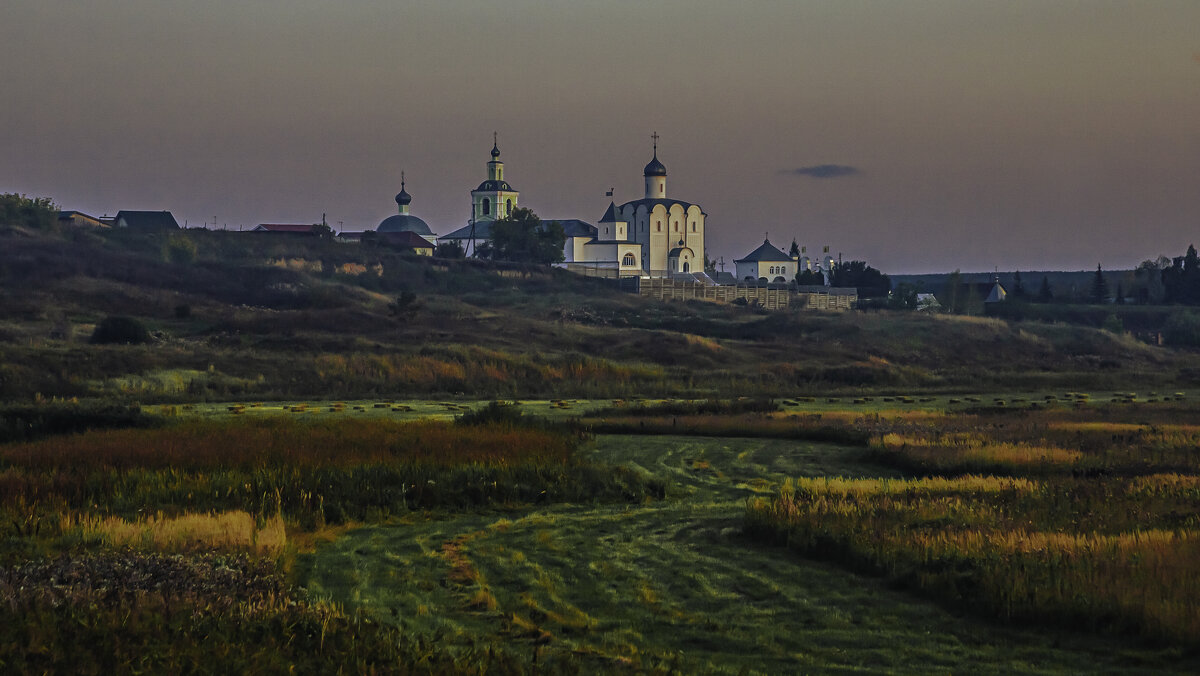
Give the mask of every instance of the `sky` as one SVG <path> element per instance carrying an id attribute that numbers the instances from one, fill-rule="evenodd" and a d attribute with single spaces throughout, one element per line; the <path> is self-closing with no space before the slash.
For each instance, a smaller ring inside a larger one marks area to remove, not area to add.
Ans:
<path id="1" fill-rule="evenodd" d="M 507 181 L 521 191 L 520 203 L 549 218 L 600 219 L 613 188 L 617 204 L 644 196 L 642 169 L 651 156 L 651 133 L 659 133 L 658 156 L 668 169 L 667 196 L 698 204 L 705 210 L 708 253 L 727 267 L 767 238 L 783 249 L 791 243 L 864 261 L 888 273 L 1127 268 L 1159 255 L 1177 256 L 1200 237 L 1200 7 L 1196 0 L 684 0 L 426 0 L 414 3 L 392 0 L 3 0 L 0 14 L 0 191 L 52 198 L 59 206 L 100 216 L 124 209 L 167 209 L 188 226 L 250 228 L 256 224 L 329 222 L 335 229 L 364 230 L 394 213 L 403 171 L 414 212 L 442 235 L 467 223 L 471 189 L 485 178 L 493 132 L 497 132 Z"/>

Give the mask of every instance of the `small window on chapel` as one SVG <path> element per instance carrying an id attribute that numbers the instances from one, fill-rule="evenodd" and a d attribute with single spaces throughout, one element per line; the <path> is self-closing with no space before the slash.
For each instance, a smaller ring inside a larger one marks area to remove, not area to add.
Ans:
<path id="1" fill-rule="evenodd" d="M 694 232 L 696 232 L 696 223 L 693 222 L 691 227 L 691 231 Z"/>
<path id="2" fill-rule="evenodd" d="M 482 214 L 486 215 L 490 213 L 490 200 L 486 198 L 482 202 Z"/>
<path id="3" fill-rule="evenodd" d="M 675 232 L 678 232 L 679 230 L 679 226 L 678 222 L 674 222 L 674 228 Z"/>
<path id="4" fill-rule="evenodd" d="M 661 221 L 656 221 L 656 230 L 657 232 L 661 232 Z"/>

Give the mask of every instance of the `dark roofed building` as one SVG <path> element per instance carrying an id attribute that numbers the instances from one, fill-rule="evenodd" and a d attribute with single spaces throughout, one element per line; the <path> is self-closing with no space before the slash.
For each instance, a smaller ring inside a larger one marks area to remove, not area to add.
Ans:
<path id="1" fill-rule="evenodd" d="M 433 256 L 435 246 L 424 237 L 412 231 L 390 232 L 382 232 L 376 231 L 373 236 L 369 235 L 363 238 L 373 237 L 379 242 L 391 247 L 406 250 L 410 250 L 418 255 Z"/>
<path id="2" fill-rule="evenodd" d="M 782 283 L 792 280 L 796 274 L 796 262 L 793 258 L 772 245 L 768 240 L 764 240 L 763 244 L 746 256 L 734 261 L 736 268 L 736 276 L 742 280 L 758 281 L 762 279 L 775 283 Z"/>
<path id="3" fill-rule="evenodd" d="M 377 226 L 376 231 L 380 233 L 392 233 L 411 232 L 422 237 L 431 245 L 436 242 L 436 236 L 426 222 L 420 218 L 410 213 L 410 206 L 412 198 L 405 189 L 405 181 L 403 171 L 401 191 L 396 195 L 395 200 L 398 206 L 398 213 L 386 218 Z"/>
<path id="4" fill-rule="evenodd" d="M 145 211 L 123 210 L 118 212 L 114 220 L 114 227 L 125 228 L 141 231 L 158 231 L 179 229 L 178 223 L 169 211 Z"/>
<path id="5" fill-rule="evenodd" d="M 107 222 L 103 219 L 91 216 L 82 212 L 73 211 L 60 211 L 58 215 L 58 220 L 61 225 L 65 225 L 95 227 L 101 227 L 106 228 L 111 227 L 111 222 Z"/>

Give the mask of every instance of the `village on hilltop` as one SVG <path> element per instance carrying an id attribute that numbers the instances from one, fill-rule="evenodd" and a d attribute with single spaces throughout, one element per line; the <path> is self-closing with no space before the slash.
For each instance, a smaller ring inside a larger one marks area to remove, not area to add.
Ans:
<path id="1" fill-rule="evenodd" d="M 765 238 L 762 244 L 734 262 L 734 272 L 718 271 L 705 250 L 706 214 L 700 205 L 667 196 L 667 168 L 657 156 L 657 137 L 655 133 L 651 159 L 643 169 L 645 196 L 619 205 L 611 201 L 596 224 L 577 218 L 542 219 L 543 226 L 557 222 L 564 234 L 562 261 L 556 265 L 577 274 L 616 280 L 631 290 L 662 299 L 704 299 L 719 302 L 749 302 L 773 309 L 795 304 L 826 309 L 849 309 L 857 301 L 857 289 L 830 286 L 836 262 L 826 246 L 821 256 L 809 256 L 806 248 L 793 243 L 787 253 Z M 496 223 L 512 216 L 519 208 L 520 191 L 507 182 L 498 142 L 494 137 L 485 180 L 471 191 L 472 215 L 468 223 L 442 235 L 410 210 L 413 200 L 402 172 L 400 192 L 395 196 L 398 212 L 385 218 L 372 230 L 334 232 L 324 221 L 318 224 L 262 223 L 245 232 L 292 236 L 334 236 L 338 242 L 359 243 L 370 240 L 426 257 L 453 251 L 455 256 L 477 256 L 485 251 Z M 125 228 L 148 231 L 177 229 L 181 227 L 170 212 L 121 210 L 113 217 L 95 217 L 76 211 L 60 211 L 60 221 L 82 226 Z"/>

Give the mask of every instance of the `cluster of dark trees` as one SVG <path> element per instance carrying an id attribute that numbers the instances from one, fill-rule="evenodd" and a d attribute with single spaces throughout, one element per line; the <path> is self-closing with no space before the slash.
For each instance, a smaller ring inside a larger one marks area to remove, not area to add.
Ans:
<path id="1" fill-rule="evenodd" d="M 478 245 L 477 256 L 486 259 L 549 265 L 564 261 L 563 250 L 566 238 L 563 228 L 557 221 L 543 222 L 530 208 L 517 208 L 504 218 L 492 222 L 489 240 Z"/>
<path id="2" fill-rule="evenodd" d="M 0 194 L 0 225 L 20 226 L 45 230 L 51 229 L 57 225 L 58 208 L 50 198 L 33 198 L 14 193 Z"/>

